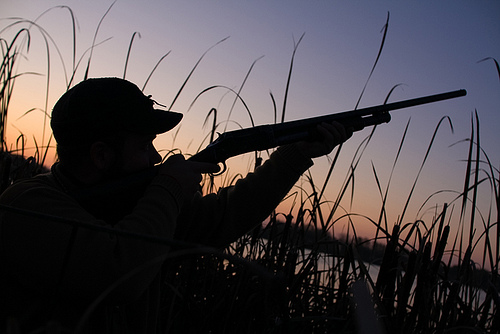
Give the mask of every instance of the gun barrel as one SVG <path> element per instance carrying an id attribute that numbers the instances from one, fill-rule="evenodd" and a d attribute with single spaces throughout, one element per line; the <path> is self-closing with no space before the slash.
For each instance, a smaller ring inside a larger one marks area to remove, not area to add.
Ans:
<path id="1" fill-rule="evenodd" d="M 276 124 L 273 127 L 276 138 L 284 138 L 279 143 L 280 145 L 285 144 L 291 140 L 304 139 L 310 135 L 310 129 L 318 124 L 325 122 L 339 121 L 345 125 L 352 127 L 356 131 L 362 130 L 365 126 L 374 125 L 372 120 L 376 118 L 380 120 L 378 123 L 390 121 L 390 117 L 371 117 L 377 115 L 386 114 L 390 111 L 450 99 L 466 95 L 466 90 L 463 89 L 454 91 L 427 96 L 380 105 L 337 113 L 333 114 Z M 294 132 L 299 129 L 301 130 Z"/>
<path id="2" fill-rule="evenodd" d="M 360 109 L 357 110 L 371 113 L 385 112 L 399 109 L 408 108 L 414 106 L 436 102 L 464 96 L 468 93 L 463 89 L 458 90 L 432 95 L 401 101 L 397 102 L 389 103 L 382 105 Z"/>
<path id="3" fill-rule="evenodd" d="M 362 117 L 368 115 L 379 113 L 388 112 L 394 110 L 407 108 L 411 107 L 445 100 L 465 96 L 467 93 L 465 89 L 461 89 L 444 93 L 437 94 L 406 100 L 369 107 L 347 111 L 337 113 L 328 115 L 315 117 L 310 119 L 316 121 L 327 121 L 333 117 L 337 119 L 341 119 L 346 117 Z M 301 122 L 302 120 L 296 121 L 288 122 L 286 123 Z"/>

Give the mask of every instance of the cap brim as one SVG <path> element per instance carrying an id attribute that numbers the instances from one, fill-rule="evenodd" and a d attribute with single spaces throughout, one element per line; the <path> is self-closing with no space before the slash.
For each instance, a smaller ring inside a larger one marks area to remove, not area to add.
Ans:
<path id="1" fill-rule="evenodd" d="M 143 119 L 143 121 L 138 124 L 137 123 L 132 126 L 134 127 L 133 131 L 145 134 L 160 134 L 168 131 L 174 128 L 182 120 L 183 116 L 181 113 L 156 109 L 153 109 L 148 116 Z"/>

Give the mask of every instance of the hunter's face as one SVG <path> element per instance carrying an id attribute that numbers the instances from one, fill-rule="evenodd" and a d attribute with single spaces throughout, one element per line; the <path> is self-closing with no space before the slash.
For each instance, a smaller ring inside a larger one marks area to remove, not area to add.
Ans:
<path id="1" fill-rule="evenodd" d="M 135 172 L 147 169 L 161 162 L 161 157 L 153 145 L 153 141 L 156 137 L 156 135 L 148 135 L 128 134 L 125 138 L 123 143 L 121 155 L 121 164 L 120 168 L 122 173 L 126 175 Z"/>

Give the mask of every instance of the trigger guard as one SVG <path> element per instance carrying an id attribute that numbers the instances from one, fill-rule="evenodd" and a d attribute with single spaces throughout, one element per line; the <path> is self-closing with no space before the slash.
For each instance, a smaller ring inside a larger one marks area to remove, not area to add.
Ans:
<path id="1" fill-rule="evenodd" d="M 223 166 L 222 167 L 220 171 L 216 173 L 212 174 L 212 176 L 218 176 L 222 174 L 227 170 L 227 166 L 225 162 L 223 162 L 219 163 Z"/>

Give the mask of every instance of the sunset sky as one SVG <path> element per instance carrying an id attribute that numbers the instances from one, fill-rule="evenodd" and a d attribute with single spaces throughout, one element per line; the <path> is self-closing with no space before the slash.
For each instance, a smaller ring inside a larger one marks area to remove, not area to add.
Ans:
<path id="1" fill-rule="evenodd" d="M 376 58 L 383 37 L 382 30 L 389 14 L 388 32 L 380 59 L 361 99 L 359 108 L 381 104 L 393 86 L 401 84 L 391 95 L 390 102 L 465 88 L 469 95 L 457 99 L 394 112 L 391 123 L 380 126 L 365 151 L 357 168 L 353 206 L 345 199 L 341 206 L 346 210 L 376 217 L 381 201 L 374 174 L 374 169 L 384 191 L 407 123 L 409 128 L 391 183 L 388 199 L 389 223 L 396 221 L 410 192 L 438 122 L 447 115 L 452 121 L 454 132 L 447 122 L 441 125 L 412 197 L 411 210 L 404 221 L 412 221 L 421 216 L 416 210 L 433 193 L 445 190 L 462 191 L 469 143 L 462 141 L 470 137 L 472 116 L 478 110 L 481 145 L 495 168 L 499 169 L 500 79 L 493 60 L 479 61 L 488 57 L 500 60 L 500 1 L 306 1 L 150 0 L 142 1 L 118 0 L 103 20 L 97 35 L 89 73 L 89 77 L 112 76 L 123 77 L 126 56 L 132 34 L 137 31 L 125 77 L 142 87 L 157 61 L 168 52 L 143 91 L 160 103 L 169 106 L 189 73 L 203 53 L 216 44 L 204 57 L 172 109 L 186 114 L 179 130 L 159 137 L 156 142 L 157 149 L 180 148 L 186 154 L 196 152 L 208 130 L 201 125 L 210 108 L 217 108 L 221 123 L 221 131 L 251 126 L 250 117 L 239 100 L 229 116 L 235 98 L 224 86 L 238 91 L 254 61 L 256 62 L 241 92 L 256 125 L 272 123 L 274 119 L 272 93 L 280 116 L 294 44 L 304 35 L 296 51 L 286 109 L 285 120 L 293 120 L 353 109 L 356 105 Z M 60 52 L 64 65 L 51 41 L 48 60 L 43 37 L 39 30 L 32 28 L 30 49 L 19 62 L 18 72 L 36 72 L 42 75 L 26 74 L 17 80 L 9 112 L 8 138 L 12 144 L 20 133 L 27 134 L 29 144 L 47 142 L 50 132 L 48 125 L 43 139 L 44 110 L 50 111 L 57 98 L 64 92 L 72 70 L 73 37 L 71 17 L 67 9 L 55 8 L 38 19 L 37 23 L 50 35 Z M 96 28 L 113 1 L 2 0 L 0 4 L 0 29 L 16 21 L 13 17 L 34 20 L 46 10 L 59 5 L 70 6 L 77 20 L 76 45 L 77 60 L 83 59 L 76 72 L 76 82 L 83 78 Z M 325 200 L 334 201 L 358 148 L 372 129 L 364 129 L 342 147 L 340 161 L 328 186 Z M 426 206 L 424 220 L 432 217 L 434 206 L 453 201 L 457 193 L 445 192 L 432 198 Z M 321 186 L 329 166 L 327 158 L 319 158 L 311 171 L 316 183 Z M 248 170 L 253 155 L 230 159 L 230 175 Z M 491 197 L 490 187 L 486 182 L 481 190 L 483 215 L 487 218 Z M 9 40 L 22 26 L 16 25 L 1 32 L 0 37 Z M 195 97 L 207 87 L 221 86 L 204 94 L 189 108 Z M 369 231 L 370 224 L 362 220 L 358 224 L 359 231 Z M 46 108 L 45 97 L 49 72 L 49 97 Z M 24 112 L 33 108 L 40 108 L 23 117 Z M 455 202 L 455 212 L 460 212 L 459 202 Z"/>

